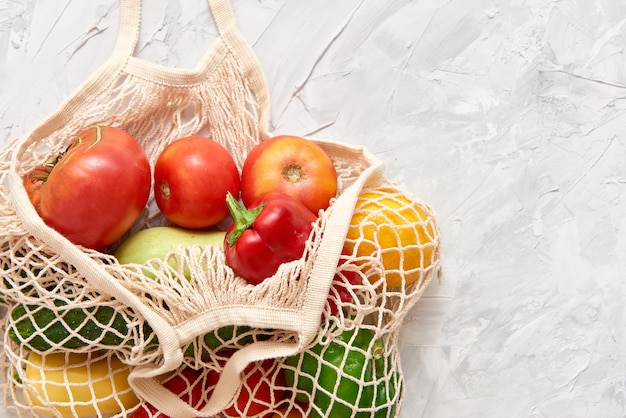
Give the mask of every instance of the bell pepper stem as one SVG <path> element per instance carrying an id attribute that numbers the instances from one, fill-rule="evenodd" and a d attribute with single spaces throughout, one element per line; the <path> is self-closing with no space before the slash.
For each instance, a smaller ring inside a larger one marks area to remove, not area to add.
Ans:
<path id="1" fill-rule="evenodd" d="M 234 229 L 228 234 L 226 238 L 230 247 L 234 246 L 239 237 L 247 230 L 251 228 L 254 222 L 261 212 L 263 208 L 264 204 L 263 202 L 255 208 L 251 209 L 246 209 L 229 191 L 226 196 L 226 203 L 234 222 Z"/>
<path id="2" fill-rule="evenodd" d="M 377 379 L 383 376 L 385 371 L 384 369 L 385 357 L 384 359 L 385 350 L 384 345 L 379 341 L 375 341 L 372 350 L 372 354 L 375 364 L 375 372 Z"/>

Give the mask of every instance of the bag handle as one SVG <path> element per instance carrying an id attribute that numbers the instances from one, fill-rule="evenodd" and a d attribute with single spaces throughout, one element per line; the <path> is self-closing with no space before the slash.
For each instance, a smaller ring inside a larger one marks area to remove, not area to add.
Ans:
<path id="1" fill-rule="evenodd" d="M 68 124 L 77 112 L 91 104 L 91 97 L 98 94 L 101 89 L 111 88 L 118 76 L 133 56 L 139 37 L 141 22 L 141 0 L 121 0 L 118 34 L 112 54 L 102 66 L 98 69 L 86 80 L 64 101 L 56 111 L 51 114 L 30 133 L 26 139 L 26 145 L 30 144 L 40 137 L 48 136 L 60 127 Z M 237 28 L 235 15 L 229 0 L 208 0 L 211 12 L 222 39 L 239 62 L 244 78 L 248 80 L 253 93 L 257 101 L 260 140 L 267 138 L 270 124 L 270 111 L 271 107 L 269 92 L 262 68 L 253 50 Z"/>
<path id="2" fill-rule="evenodd" d="M 120 59 L 133 56 L 139 39 L 141 25 L 142 11 L 142 0 L 122 0 L 120 4 L 120 20 L 114 54 Z M 235 39 L 240 35 L 234 11 L 229 0 L 207 0 L 212 15 L 220 36 L 231 39 Z"/>
<path id="3" fill-rule="evenodd" d="M 270 111 L 271 107 L 269 91 L 262 67 L 250 45 L 239 30 L 235 14 L 231 4 L 230 0 L 208 0 L 211 11 L 218 31 L 233 53 L 237 57 L 244 63 L 244 76 L 249 81 L 258 102 L 259 116 L 259 125 L 261 128 L 261 139 L 265 139 L 269 135 L 268 131 L 270 124 Z"/>
<path id="4" fill-rule="evenodd" d="M 268 132 L 270 124 L 270 113 L 271 107 L 269 91 L 262 67 L 252 48 L 239 29 L 234 11 L 230 0 L 207 0 L 212 15 L 221 40 L 229 49 L 239 62 L 243 77 L 247 80 L 257 101 L 258 116 L 261 140 L 265 139 L 269 136 Z M 116 63 L 120 62 L 124 63 L 133 56 L 139 37 L 141 22 L 141 0 L 122 0 L 120 15 L 120 25 L 113 55 L 110 61 Z"/>
<path id="5" fill-rule="evenodd" d="M 119 58 L 134 56 L 133 55 L 138 42 L 140 33 L 142 16 L 142 0 L 121 0 L 120 7 L 120 18 L 118 31 L 114 54 Z M 229 0 L 207 0 L 217 28 L 220 35 L 226 37 L 237 36 L 238 30 L 235 14 L 233 9 Z"/>
<path id="6" fill-rule="evenodd" d="M 142 4 L 141 0 L 136 1 L 132 0 L 121 0 L 120 5 L 120 14 L 118 32 L 113 54 L 111 58 L 114 62 L 124 61 L 133 55 L 139 38 L 141 24 Z"/>

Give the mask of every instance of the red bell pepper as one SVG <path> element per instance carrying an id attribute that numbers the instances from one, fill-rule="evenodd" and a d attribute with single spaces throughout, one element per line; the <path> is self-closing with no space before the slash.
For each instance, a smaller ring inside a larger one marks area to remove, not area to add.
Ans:
<path id="1" fill-rule="evenodd" d="M 286 391 L 283 389 L 286 385 L 283 369 L 278 367 L 274 359 L 269 359 L 258 363 L 251 363 L 243 372 L 243 383 L 239 392 L 235 400 L 231 403 L 229 407 L 222 412 L 226 417 L 233 418 L 259 416 L 265 416 L 271 411 L 272 407 L 286 398 Z M 210 394 L 215 387 L 210 387 L 209 392 Z"/>
<path id="2" fill-rule="evenodd" d="M 344 252 L 338 263 L 338 270 L 333 279 L 332 285 L 329 292 L 328 304 L 330 309 L 330 314 L 333 315 L 337 314 L 339 309 L 338 304 L 347 303 L 352 301 L 352 294 L 353 290 L 348 290 L 362 284 L 362 280 L 359 272 L 343 268 L 341 267 L 346 264 L 347 260 L 344 256 L 348 254 Z"/>
<path id="3" fill-rule="evenodd" d="M 275 273 L 281 264 L 295 260 L 301 257 L 317 216 L 296 199 L 285 194 L 279 193 L 271 193 L 263 196 L 252 204 L 253 209 L 247 209 L 229 193 L 226 200 L 228 206 L 234 222 L 228 230 L 225 239 L 224 245 L 226 262 L 233 270 L 237 274 L 252 284 L 258 284 Z"/>

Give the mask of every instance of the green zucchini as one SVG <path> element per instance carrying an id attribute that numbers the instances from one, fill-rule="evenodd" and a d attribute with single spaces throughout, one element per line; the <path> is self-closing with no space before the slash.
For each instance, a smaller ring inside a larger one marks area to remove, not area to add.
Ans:
<path id="1" fill-rule="evenodd" d="M 27 305 L 16 305 L 11 312 L 11 319 L 7 331 L 10 338 L 16 343 L 32 351 L 43 352 L 49 351 L 55 348 L 78 349 L 96 344 L 102 346 L 118 347 L 123 344 L 133 345 L 132 332 L 125 317 L 110 306 L 103 305 L 86 308 L 53 309 L 40 305 Z M 204 335 L 202 349 L 214 351 L 227 346 L 238 346 L 250 344 L 254 340 L 249 332 L 252 328 L 245 326 L 225 326 Z M 152 329 L 148 324 L 144 322 L 143 329 L 144 338 L 151 339 L 146 349 L 155 349 L 158 341 Z M 185 355 L 191 356 L 195 352 L 195 341 L 186 348 Z M 67 303 L 58 300 L 56 304 L 60 308 L 64 307 Z"/>
<path id="2" fill-rule="evenodd" d="M 203 343 L 199 344 L 203 353 L 207 351 L 218 351 L 222 349 L 232 348 L 247 345 L 255 341 L 250 332 L 251 328 L 247 326 L 233 326 L 231 325 L 222 327 L 205 334 L 202 338 Z M 195 349 L 195 345 L 199 342 L 199 338 L 190 343 L 185 352 L 185 356 L 193 356 Z"/>
<path id="3" fill-rule="evenodd" d="M 85 308 L 53 309 L 40 305 L 21 304 L 14 307 L 11 312 L 12 321 L 8 325 L 8 335 L 15 342 L 32 350 L 42 352 L 50 350 L 54 347 L 61 347 L 69 349 L 76 349 L 85 347 L 92 344 L 99 344 L 107 346 L 118 346 L 128 339 L 130 333 L 127 322 L 123 315 L 110 306 L 105 305 L 94 307 Z M 61 308 L 67 304 L 62 301 L 57 301 L 56 305 Z"/>

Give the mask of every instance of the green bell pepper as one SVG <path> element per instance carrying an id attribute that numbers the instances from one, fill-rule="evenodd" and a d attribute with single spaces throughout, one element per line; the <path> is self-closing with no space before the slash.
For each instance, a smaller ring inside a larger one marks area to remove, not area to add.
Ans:
<path id="1" fill-rule="evenodd" d="M 400 380 L 395 372 L 389 374 L 391 363 L 384 356 L 384 346 L 378 341 L 373 341 L 373 334 L 368 329 L 353 329 L 342 332 L 328 343 L 319 343 L 298 354 L 286 359 L 285 376 L 288 385 L 294 388 L 297 400 L 304 403 L 312 402 L 313 406 L 310 413 L 310 418 L 346 418 L 393 417 L 395 412 L 396 381 Z"/>

